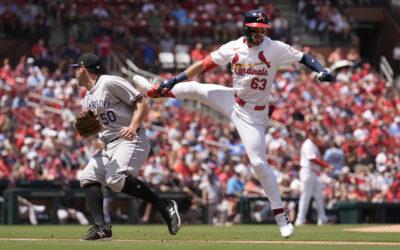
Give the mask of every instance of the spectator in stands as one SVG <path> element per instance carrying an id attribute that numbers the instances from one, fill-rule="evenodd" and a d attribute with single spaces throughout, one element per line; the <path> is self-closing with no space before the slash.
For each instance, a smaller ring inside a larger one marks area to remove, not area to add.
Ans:
<path id="1" fill-rule="evenodd" d="M 145 68 L 151 71 L 154 67 L 155 66 L 156 54 L 156 50 L 153 44 L 148 41 L 144 43 L 142 51 L 143 57 L 143 61 Z"/>
<path id="2" fill-rule="evenodd" d="M 6 57 L 3 61 L 3 65 L 0 69 L 0 79 L 10 86 L 13 86 L 15 83 L 14 72 L 10 63 L 10 60 L 7 58 Z"/>
<path id="3" fill-rule="evenodd" d="M 111 55 L 111 49 L 113 42 L 112 38 L 107 32 L 103 32 L 103 34 L 102 34 L 95 39 L 96 49 L 98 55 L 104 60 L 109 56 Z"/>
<path id="4" fill-rule="evenodd" d="M 227 221 L 229 223 L 236 221 L 235 218 L 237 214 L 237 208 L 239 200 L 239 199 L 243 194 L 245 184 L 242 179 L 239 173 L 235 171 L 234 170 L 233 176 L 231 176 L 228 180 L 226 188 L 226 194 L 228 202 Z"/>
<path id="5" fill-rule="evenodd" d="M 168 52 L 173 53 L 175 48 L 175 42 L 174 40 L 169 33 L 164 33 L 159 45 L 160 49 L 159 48 L 160 52 Z"/>
<path id="6" fill-rule="evenodd" d="M 327 144 L 331 146 L 325 151 L 325 152 L 322 159 L 331 165 L 335 168 L 334 172 L 339 175 L 345 163 L 345 156 L 344 152 L 341 147 L 341 146 L 343 139 L 339 137 L 332 139 Z"/>
<path id="7" fill-rule="evenodd" d="M 202 196 L 201 201 L 202 199 L 202 204 L 204 211 L 205 209 L 206 224 L 215 224 L 214 221 L 215 216 L 216 218 L 218 205 L 221 202 L 222 198 L 222 191 L 217 176 L 212 172 L 204 176 L 199 188 L 201 190 Z"/>
<path id="8" fill-rule="evenodd" d="M 400 116 L 396 116 L 394 119 L 394 120 L 390 125 L 388 130 L 389 134 L 396 137 L 400 137 Z"/>
<path id="9" fill-rule="evenodd" d="M 190 54 L 191 55 L 191 59 L 193 63 L 199 61 L 203 60 L 206 57 L 207 53 L 208 52 L 203 49 L 203 44 L 201 42 L 197 42 L 195 46 L 195 49 L 192 50 Z"/>
<path id="10" fill-rule="evenodd" d="M 36 61 L 39 65 L 43 65 L 45 64 L 47 59 L 48 59 L 49 53 L 48 49 L 44 42 L 44 39 L 42 38 L 40 39 L 39 39 L 37 43 L 32 46 L 31 53 Z"/>
<path id="11" fill-rule="evenodd" d="M 394 47 L 393 52 L 393 57 L 394 63 L 393 67 L 394 73 L 395 78 L 399 76 L 400 76 L 400 43 L 399 43 Z"/>

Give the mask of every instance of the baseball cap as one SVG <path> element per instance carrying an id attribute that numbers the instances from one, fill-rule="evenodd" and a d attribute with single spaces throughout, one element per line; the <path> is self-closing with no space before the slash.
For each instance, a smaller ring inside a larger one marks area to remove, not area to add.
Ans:
<path id="1" fill-rule="evenodd" d="M 68 66 L 73 67 L 75 68 L 81 66 L 83 66 L 91 72 L 96 73 L 100 73 L 101 67 L 101 61 L 100 57 L 93 53 L 83 53 L 79 58 L 76 64 L 72 64 Z"/>
<path id="2" fill-rule="evenodd" d="M 244 21 L 244 25 L 248 27 L 256 28 L 257 27 L 270 28 L 269 20 L 267 16 L 263 11 L 259 10 L 251 10 L 245 14 Z"/>

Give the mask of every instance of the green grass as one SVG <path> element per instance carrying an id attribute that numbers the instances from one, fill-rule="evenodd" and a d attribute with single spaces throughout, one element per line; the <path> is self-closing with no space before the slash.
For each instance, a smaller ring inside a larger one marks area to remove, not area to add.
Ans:
<path id="1" fill-rule="evenodd" d="M 250 242 L 242 243 L 233 241 L 282 241 L 276 225 L 244 225 L 228 227 L 196 226 L 183 225 L 181 231 L 175 236 L 169 236 L 166 226 L 158 225 L 114 225 L 113 230 L 113 242 L 82 242 L 78 240 L 86 231 L 90 227 L 71 225 L 44 225 L 42 226 L 0 226 L 0 245 L 0 249 L 38 249 L 42 250 L 49 249 L 71 249 L 75 250 L 82 249 L 167 249 L 242 249 L 322 249 L 326 250 L 335 249 L 400 249 L 400 246 L 373 246 L 351 245 L 351 242 L 400 242 L 399 233 L 363 233 L 342 231 L 346 228 L 359 227 L 361 225 L 350 225 L 308 226 L 297 228 L 293 237 L 278 244 L 269 242 L 260 244 Z M 323 245 L 301 244 L 285 244 L 291 241 L 331 241 L 350 242 L 349 245 Z M 6 238 L 52 239 L 50 240 L 28 240 L 20 241 L 4 240 Z M 212 241 L 230 241 L 222 243 Z"/>

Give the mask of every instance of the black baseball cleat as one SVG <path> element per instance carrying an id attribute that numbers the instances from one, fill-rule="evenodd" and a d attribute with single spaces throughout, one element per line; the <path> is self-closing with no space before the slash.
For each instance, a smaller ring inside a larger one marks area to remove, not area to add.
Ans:
<path id="1" fill-rule="evenodd" d="M 105 240 L 112 240 L 112 235 L 111 226 L 105 225 L 101 226 L 97 225 L 93 225 L 88 231 L 86 235 L 81 238 L 82 241 L 86 241 Z"/>
<path id="2" fill-rule="evenodd" d="M 179 215 L 177 203 L 173 200 L 170 200 L 167 204 L 163 209 L 160 209 L 160 212 L 166 222 L 168 226 L 169 234 L 173 235 L 177 234 L 181 226 L 181 220 Z"/>

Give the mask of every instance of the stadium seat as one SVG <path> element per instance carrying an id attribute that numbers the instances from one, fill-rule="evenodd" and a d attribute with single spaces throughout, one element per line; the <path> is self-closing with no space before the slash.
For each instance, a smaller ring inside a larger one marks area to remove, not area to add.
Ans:
<path id="1" fill-rule="evenodd" d="M 187 53 L 176 53 L 175 55 L 176 67 L 179 69 L 183 69 L 189 66 L 191 62 L 191 59 L 189 54 Z"/>
<path id="2" fill-rule="evenodd" d="M 162 52 L 158 54 L 159 60 L 159 61 L 163 69 L 173 69 L 175 65 L 174 62 L 174 54 L 170 52 Z"/>

